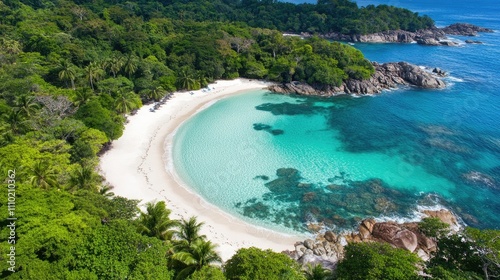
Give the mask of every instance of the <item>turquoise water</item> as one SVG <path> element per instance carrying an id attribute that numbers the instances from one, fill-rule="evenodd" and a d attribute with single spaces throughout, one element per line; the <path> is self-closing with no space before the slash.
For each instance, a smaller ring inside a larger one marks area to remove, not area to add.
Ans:
<path id="1" fill-rule="evenodd" d="M 452 74 L 446 81 L 449 86 L 443 90 L 421 90 L 406 88 L 390 91 L 374 97 L 319 99 L 277 95 L 262 91 L 251 92 L 221 100 L 186 122 L 179 130 L 175 138 L 173 154 L 176 168 L 185 181 L 205 199 L 227 211 L 254 223 L 280 231 L 305 230 L 307 222 L 321 222 L 331 228 L 353 228 L 360 219 L 367 217 L 393 217 L 413 218 L 418 207 L 444 206 L 453 210 L 469 225 L 484 228 L 500 228 L 500 102 L 500 95 L 498 90 L 500 66 L 500 32 L 483 34 L 477 39 L 483 41 L 484 45 L 464 45 L 460 47 L 429 47 L 412 44 L 355 44 L 369 59 L 382 62 L 403 60 L 429 67 L 437 66 Z M 486 1 L 484 5 L 445 1 L 438 3 L 423 1 L 405 3 L 406 7 L 427 13 L 440 25 L 464 21 L 500 30 L 499 8 Z M 456 40 L 462 41 L 466 39 L 456 36 Z M 464 8 L 468 16 L 462 16 Z"/>

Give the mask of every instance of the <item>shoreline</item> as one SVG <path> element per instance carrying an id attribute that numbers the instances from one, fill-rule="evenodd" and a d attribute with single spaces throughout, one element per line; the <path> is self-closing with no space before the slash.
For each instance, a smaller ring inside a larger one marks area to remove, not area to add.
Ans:
<path id="1" fill-rule="evenodd" d="M 213 89 L 209 91 L 178 92 L 159 109 L 154 112 L 149 111 L 150 105 L 144 105 L 134 116 L 129 116 L 122 136 L 113 142 L 110 150 L 100 157 L 99 166 L 101 174 L 105 177 L 107 182 L 114 187 L 113 191 L 117 196 L 121 196 L 131 199 L 141 199 L 140 205 L 152 201 L 164 200 L 171 211 L 171 219 L 188 218 L 192 216 L 197 216 L 199 222 L 204 222 L 201 233 L 206 235 L 208 240 L 218 244 L 217 250 L 224 261 L 228 260 L 238 249 L 254 246 L 263 249 L 271 249 L 278 252 L 293 249 L 296 241 L 304 239 L 305 235 L 289 235 L 277 232 L 251 224 L 222 210 L 206 201 L 186 184 L 182 180 L 175 170 L 171 155 L 171 151 L 175 134 L 179 126 L 194 115 L 223 98 L 249 91 L 267 88 L 270 83 L 261 81 L 242 79 L 237 79 L 229 81 L 219 81 L 209 85 Z"/>

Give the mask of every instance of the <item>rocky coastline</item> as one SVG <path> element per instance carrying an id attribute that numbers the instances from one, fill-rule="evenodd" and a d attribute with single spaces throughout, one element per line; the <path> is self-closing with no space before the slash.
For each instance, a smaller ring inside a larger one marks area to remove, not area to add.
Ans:
<path id="1" fill-rule="evenodd" d="M 375 242 L 388 243 L 393 247 L 407 250 L 416 254 L 424 261 L 428 260 L 433 252 L 437 250 L 437 243 L 434 238 L 428 237 L 419 230 L 419 224 L 415 222 L 409 223 L 383 222 L 377 222 L 373 219 L 364 219 L 360 224 L 357 231 L 350 232 L 339 234 L 329 231 L 317 235 L 315 239 L 308 239 L 295 243 L 295 250 L 283 252 L 301 264 L 322 264 L 324 268 L 334 269 L 337 263 L 344 258 L 344 246 L 351 242 Z M 425 210 L 421 213 L 427 217 L 437 218 L 448 225 L 451 232 L 457 232 L 462 228 L 454 214 L 447 210 L 442 209 L 440 210 Z"/>
<path id="2" fill-rule="evenodd" d="M 339 86 L 317 85 L 312 85 L 300 82 L 294 82 L 271 85 L 268 89 L 273 92 L 285 94 L 291 94 L 308 95 L 328 97 L 343 94 L 354 94 L 359 95 L 376 94 L 388 89 L 396 88 L 399 86 L 414 86 L 422 88 L 433 89 L 444 88 L 446 85 L 440 77 L 447 74 L 436 67 L 432 73 L 423 69 L 418 66 L 405 62 L 389 63 L 380 64 L 375 62 L 372 62 L 376 72 L 367 80 L 362 80 L 350 79 L 345 81 Z"/>
<path id="3" fill-rule="evenodd" d="M 318 35 L 321 37 L 327 39 L 339 41 L 354 42 L 379 43 L 416 43 L 424 45 L 439 46 L 456 46 L 459 44 L 450 40 L 446 35 L 476 36 L 480 33 L 490 33 L 494 32 L 493 30 L 466 23 L 456 23 L 449 26 L 442 28 L 435 27 L 427 29 L 419 30 L 415 32 L 400 30 L 392 30 L 370 34 L 355 34 L 351 35 L 334 32 Z M 304 33 L 300 36 L 307 37 L 313 36 L 312 34 Z M 476 41 L 468 40 L 469 42 L 480 43 L 480 41 Z"/>

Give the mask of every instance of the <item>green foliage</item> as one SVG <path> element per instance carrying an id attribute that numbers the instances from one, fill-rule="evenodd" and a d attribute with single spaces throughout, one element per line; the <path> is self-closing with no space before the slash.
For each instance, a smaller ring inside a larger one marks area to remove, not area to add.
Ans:
<path id="1" fill-rule="evenodd" d="M 142 105 L 140 98 L 132 91 L 131 91 L 127 93 L 123 93 L 119 92 L 116 94 L 117 96 L 115 99 L 115 108 L 118 113 L 127 114 L 131 112 L 133 110 L 141 107 Z"/>
<path id="2" fill-rule="evenodd" d="M 171 211 L 167 209 L 164 201 L 160 201 L 156 203 L 150 202 L 146 204 L 146 212 L 141 212 L 138 221 L 138 228 L 139 232 L 147 236 L 155 237 L 161 240 L 170 240 L 174 232 L 172 228 L 178 225 L 177 221 L 171 220 L 169 217 Z"/>
<path id="3" fill-rule="evenodd" d="M 482 264 L 480 256 L 475 252 L 472 241 L 468 240 L 465 236 L 456 234 L 448 236 L 439 239 L 437 251 L 429 263 L 429 268 L 440 267 L 447 271 L 454 273 L 470 272 L 481 275 L 482 271 Z"/>
<path id="4" fill-rule="evenodd" d="M 500 230 L 481 230 L 473 228 L 466 228 L 465 232 L 466 236 L 473 240 L 474 244 L 474 247 L 479 254 L 483 260 L 483 263 L 489 266 L 496 271 L 493 273 L 498 275 L 500 267 Z"/>
<path id="5" fill-rule="evenodd" d="M 185 279 L 192 274 L 195 273 L 212 264 L 221 262 L 221 259 L 216 250 L 217 245 L 206 240 L 206 236 L 200 234 L 201 227 L 203 226 L 203 223 L 198 223 L 196 217 L 191 217 L 189 220 L 183 219 L 178 223 L 176 224 L 178 228 L 175 232 L 173 243 L 174 244 L 171 256 L 172 261 L 171 266 L 177 271 L 176 275 L 176 279 Z M 207 276 L 209 272 L 217 274 L 216 272 L 211 272 L 208 270 L 198 275 L 198 277 Z"/>
<path id="6" fill-rule="evenodd" d="M 374 279 L 419 279 L 417 273 L 417 269 L 416 265 L 421 261 L 415 254 L 402 249 L 393 248 L 389 245 L 384 243 L 375 243 L 350 243 L 345 248 L 345 258 L 339 262 L 336 271 L 336 279 Z"/>
<path id="7" fill-rule="evenodd" d="M 286 279 L 304 279 L 297 263 L 284 254 L 276 253 L 270 250 L 263 250 L 254 247 L 239 249 L 236 254 L 231 257 L 225 264 L 224 268 L 227 279 L 252 280 L 263 280 Z"/>
<path id="8" fill-rule="evenodd" d="M 57 179 L 56 174 L 47 161 L 41 160 L 35 162 L 29 170 L 30 174 L 33 174 L 30 178 L 30 184 L 35 187 L 38 187 L 44 189 L 48 189 L 57 186 Z"/>
<path id="9" fill-rule="evenodd" d="M 214 2 L 197 0 L 199 1 L 173 1 L 161 8 L 163 13 L 168 17 L 182 20 L 209 21 L 215 20 L 244 22 L 250 26 L 262 28 L 277 29 L 283 31 L 320 33 L 335 32 L 340 32 L 348 34 L 355 33 L 371 33 L 393 29 L 399 29 L 413 31 L 424 28 L 432 27 L 434 24 L 433 20 L 426 16 L 421 16 L 406 9 L 385 5 L 376 6 L 372 5 L 365 7 L 359 8 L 355 2 L 347 0 L 322 0 L 315 4 L 302 4 L 296 5 L 279 1 L 218 1 Z"/>
<path id="10" fill-rule="evenodd" d="M 481 276 L 475 273 L 469 272 L 464 272 L 457 270 L 451 270 L 453 269 L 448 270 L 440 266 L 435 266 L 425 270 L 428 274 L 432 275 L 432 279 L 445 280 L 479 280 L 483 279 Z"/>
<path id="11" fill-rule="evenodd" d="M 129 223 L 122 221 L 116 221 L 97 227 L 93 232 L 87 236 L 80 247 L 76 250 L 76 254 L 74 258 L 74 266 L 76 270 L 80 269 L 87 268 L 98 276 L 99 279 L 122 279 L 132 275 L 137 279 L 152 279 L 152 276 L 159 277 L 167 277 L 161 279 L 170 279 L 171 274 L 167 269 L 167 262 L 164 257 L 168 249 L 161 241 L 153 238 L 146 237 L 136 233 L 135 228 Z"/>
<path id="12" fill-rule="evenodd" d="M 95 174 L 93 168 L 90 164 L 82 164 L 76 168 L 70 176 L 70 185 L 69 189 L 82 189 L 87 190 L 96 191 L 97 185 L 99 182 L 99 178 Z"/>
<path id="13" fill-rule="evenodd" d="M 117 139 L 122 135 L 123 131 L 123 118 L 111 111 L 103 107 L 98 100 L 92 100 L 87 103 L 79 108 L 75 116 L 77 118 L 84 122 L 86 126 L 97 129 L 105 133 L 108 139 Z"/>
<path id="14" fill-rule="evenodd" d="M 75 211 L 73 208 L 72 195 L 56 190 L 44 190 L 23 184 L 18 184 L 16 190 L 16 207 L 15 211 L 17 219 L 16 224 L 16 266 L 18 271 L 11 275 L 23 279 L 62 279 L 64 271 L 68 271 L 64 266 L 72 261 L 74 251 L 89 231 L 98 225 L 98 219 L 85 212 Z M 2 233 L 0 241 L 2 255 L 6 254 L 9 247 L 5 239 L 9 235 L 5 226 L 0 231 Z M 5 221 L 7 212 L 6 210 L 0 218 Z"/>
<path id="15" fill-rule="evenodd" d="M 101 219 L 106 219 L 109 221 L 118 219 L 132 221 L 138 216 L 139 212 L 138 206 L 139 200 L 133 200 L 118 196 L 111 198 L 111 199 L 94 192 L 86 190 L 80 190 L 75 193 L 74 205 L 75 203 L 75 210 L 80 210 L 85 211 Z"/>
<path id="16" fill-rule="evenodd" d="M 500 230 L 482 230 L 471 228 L 466 228 L 462 235 L 457 234 L 439 238 L 437 251 L 429 263 L 429 270 L 431 274 L 444 279 L 451 278 L 456 274 L 469 279 L 482 279 L 480 278 L 490 279 L 495 277 L 500 274 Z"/>
<path id="17" fill-rule="evenodd" d="M 172 256 L 172 259 L 179 262 L 183 264 L 179 270 L 177 274 L 176 279 L 185 279 L 194 272 L 199 270 L 206 266 L 216 263 L 220 263 L 221 259 L 216 250 L 217 245 L 214 244 L 209 241 L 206 241 L 202 239 L 198 239 L 188 246 L 184 248 L 180 251 L 175 252 Z"/>
<path id="18" fill-rule="evenodd" d="M 427 217 L 422 220 L 418 225 L 420 231 L 425 235 L 429 237 L 439 238 L 448 232 L 449 232 L 449 225 L 443 222 L 438 218 Z"/>
<path id="19" fill-rule="evenodd" d="M 189 247 L 194 241 L 206 238 L 206 236 L 200 234 L 201 227 L 205 224 L 202 222 L 197 222 L 196 217 L 192 217 L 187 220 L 182 218 L 178 226 L 178 230 L 175 231 L 175 235 L 178 240 L 177 243 L 185 243 Z"/>
<path id="20" fill-rule="evenodd" d="M 199 270 L 194 272 L 188 279 L 191 280 L 226 280 L 226 278 L 224 274 L 220 268 L 212 266 L 205 266 Z"/>
<path id="21" fill-rule="evenodd" d="M 98 153 L 102 148 L 104 144 L 108 142 L 108 139 L 105 133 L 97 129 L 89 128 L 78 135 L 78 138 L 74 142 L 72 146 L 72 157 L 73 161 L 79 161 L 85 159 L 90 159 L 95 158 Z"/>
<path id="22" fill-rule="evenodd" d="M 68 179 L 68 173 L 71 169 L 70 161 L 69 146 L 62 140 L 39 141 L 34 139 L 27 140 L 23 138 L 19 138 L 11 144 L 4 147 L 0 148 L 0 165 L 6 175 L 8 169 L 16 169 L 18 173 L 21 173 L 24 178 L 24 182 L 29 182 L 39 187 L 48 188 L 65 184 Z"/>
<path id="23" fill-rule="evenodd" d="M 320 264 L 313 265 L 309 263 L 303 271 L 305 276 L 307 280 L 324 280 L 333 279 L 333 275 L 331 270 L 325 268 Z"/>
<path id="24" fill-rule="evenodd" d="M 132 82 L 128 79 L 126 77 L 120 76 L 116 78 L 115 77 L 111 77 L 107 79 L 102 80 L 97 83 L 97 86 L 100 92 L 112 95 L 119 93 L 132 91 L 134 86 Z"/>

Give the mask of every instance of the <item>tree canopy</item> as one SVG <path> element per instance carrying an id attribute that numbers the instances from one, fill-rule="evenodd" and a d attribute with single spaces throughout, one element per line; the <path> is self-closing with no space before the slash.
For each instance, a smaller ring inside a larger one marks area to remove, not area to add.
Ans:
<path id="1" fill-rule="evenodd" d="M 349 280 L 362 279 L 419 279 L 417 272 L 417 265 L 421 260 L 414 254 L 402 249 L 393 248 L 389 245 L 384 243 L 350 243 L 345 248 L 345 258 L 339 262 L 336 271 L 336 279 L 351 279 Z"/>
<path id="2" fill-rule="evenodd" d="M 159 101 L 172 92 L 199 89 L 218 79 L 245 77 L 282 82 L 301 81 L 313 84 L 336 85 L 347 79 L 368 79 L 375 70 L 362 53 L 351 46 L 314 37 L 305 39 L 295 36 L 283 36 L 284 31 L 318 33 L 336 32 L 349 33 L 368 33 L 393 29 L 414 30 L 433 26 L 431 19 L 406 10 L 385 5 L 360 8 L 350 0 L 321 0 L 315 5 L 253 0 L 133 1 L 9 0 L 0 2 L 0 167 L 2 174 L 16 170 L 16 274 L 2 267 L 0 278 L 23 279 L 305 279 L 299 265 L 285 255 L 255 248 L 241 249 L 221 269 L 217 246 L 200 233 L 202 225 L 194 217 L 178 221 L 170 219 L 168 207 L 164 202 L 148 203 L 141 212 L 137 206 L 147 203 L 116 196 L 97 170 L 98 155 L 122 135 L 126 118 L 142 105 Z M 449 236 L 441 240 L 435 258 L 428 265 L 429 271 L 444 278 L 467 275 L 474 277 L 493 277 L 499 274 L 498 231 L 478 231 L 469 229 L 465 237 Z M 382 275 L 389 275 L 395 279 L 413 279 L 416 260 L 414 255 L 382 245 L 350 245 L 346 249 L 346 259 L 339 264 L 338 279 L 360 279 L 362 270 L 374 279 Z M 0 253 L 4 256 L 11 250 L 7 239 L 10 233 L 6 225 L 7 211 L 1 211 Z M 312 267 L 307 272 L 308 277 L 329 276 L 321 267 Z M 423 229 L 441 236 L 439 224 L 429 223 Z M 1 200 L 0 206 L 6 209 L 6 200 Z"/>
<path id="3" fill-rule="evenodd" d="M 254 247 L 239 249 L 226 263 L 224 267 L 225 275 L 227 279 L 252 280 L 297 279 L 305 279 L 297 263 L 284 254 L 276 253 L 270 250 L 262 250 Z"/>

